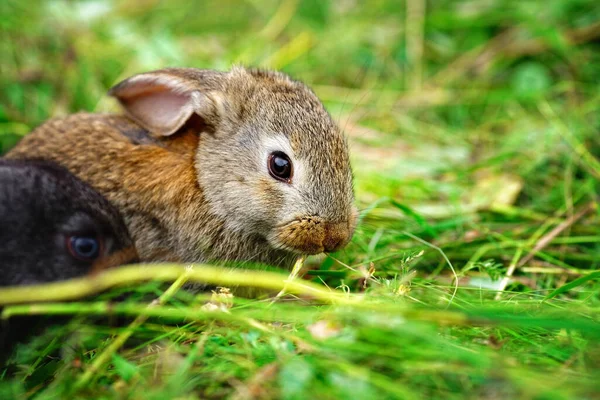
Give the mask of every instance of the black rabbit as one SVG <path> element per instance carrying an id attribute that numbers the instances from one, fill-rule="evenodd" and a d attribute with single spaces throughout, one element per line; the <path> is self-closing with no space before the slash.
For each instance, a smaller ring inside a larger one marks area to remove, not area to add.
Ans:
<path id="1" fill-rule="evenodd" d="M 0 159 L 0 286 L 16 286 L 63 280 L 89 274 L 99 270 L 137 261 L 138 256 L 126 227 L 118 211 L 105 198 L 64 168 L 46 161 Z M 0 329 L 0 361 L 10 354 L 16 342 L 23 340 L 39 326 L 45 326 L 46 318 L 31 318 L 24 317 L 3 320 Z"/>
<path id="2" fill-rule="evenodd" d="M 24 161 L 0 159 L 0 286 L 18 285 L 57 281 L 84 275 L 95 269 L 105 268 L 133 261 L 137 258 L 131 239 L 118 211 L 101 195 L 62 167 L 45 161 Z"/>

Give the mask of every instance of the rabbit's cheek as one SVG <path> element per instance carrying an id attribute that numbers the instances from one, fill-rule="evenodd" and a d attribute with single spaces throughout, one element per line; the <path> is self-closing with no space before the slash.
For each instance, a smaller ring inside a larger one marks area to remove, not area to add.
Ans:
<path id="1" fill-rule="evenodd" d="M 272 214 L 273 219 L 276 215 L 277 211 L 281 206 L 285 200 L 283 195 L 277 187 L 280 184 L 270 179 L 260 179 L 257 188 L 257 197 L 262 199 L 266 206 L 265 212 Z"/>

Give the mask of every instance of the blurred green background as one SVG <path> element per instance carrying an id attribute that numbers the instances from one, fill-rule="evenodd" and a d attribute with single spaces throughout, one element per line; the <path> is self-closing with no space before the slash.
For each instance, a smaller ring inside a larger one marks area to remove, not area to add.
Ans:
<path id="1" fill-rule="evenodd" d="M 517 313 L 522 305 L 554 307 L 598 323 L 599 285 L 591 276 L 600 268 L 600 212 L 597 207 L 600 182 L 600 2 L 593 0 L 514 1 L 510 0 L 375 0 L 155 1 L 21 1 L 0 1 L 0 153 L 5 152 L 22 136 L 48 118 L 78 111 L 114 111 L 116 105 L 104 95 L 110 86 L 136 73 L 169 66 L 227 69 L 235 63 L 281 70 L 310 84 L 350 138 L 357 193 L 363 219 L 351 244 L 332 258 L 311 259 L 312 276 L 335 287 L 342 285 L 354 291 L 361 290 L 369 265 L 374 269 L 374 294 L 412 305 L 438 307 L 453 295 L 450 261 L 460 279 L 456 302 L 463 311 L 473 306 L 504 307 Z M 432 397 L 464 394 L 473 398 L 526 397 L 547 398 L 595 398 L 599 364 L 597 340 L 578 339 L 547 327 L 482 329 L 406 330 L 406 326 L 380 326 L 366 314 L 357 314 L 353 341 L 319 346 L 316 355 L 292 360 L 262 394 L 296 399 L 311 393 L 320 398 L 339 395 L 407 397 L 422 390 Z M 197 367 L 207 375 L 191 386 L 210 398 L 241 391 L 234 381 L 249 385 L 264 363 L 244 364 L 244 352 L 228 355 L 244 365 L 227 374 L 230 363 L 211 361 Z M 234 342 L 253 355 L 263 347 L 231 327 L 226 342 L 209 341 L 214 356 Z M 465 348 L 496 348 L 498 340 L 506 344 L 497 359 L 488 352 L 473 358 Z M 309 336 L 304 326 L 318 317 L 306 310 L 298 313 L 297 329 Z M 322 378 L 331 365 L 343 365 L 344 376 Z M 141 368 L 117 358 L 116 371 Z M 440 331 L 446 342 L 419 343 L 419 337 L 435 338 Z M 549 306 L 544 297 L 558 289 L 558 302 Z M 376 350 L 383 347 L 401 354 L 398 359 Z M 367 371 L 374 380 L 351 380 Z M 335 350 L 341 353 L 333 364 L 326 356 Z M 273 346 L 267 359 L 283 357 Z M 507 289 L 500 302 L 493 289 Z M 508 272 L 513 277 L 504 283 L 497 279 Z M 580 278 L 569 292 L 564 284 Z M 159 393 L 178 393 L 174 386 Z M 495 366 L 506 374 L 494 377 Z M 398 342 L 394 335 L 408 338 L 406 343 Z M 364 359 L 352 354 L 362 348 Z M 447 346 L 461 350 L 446 353 Z"/>

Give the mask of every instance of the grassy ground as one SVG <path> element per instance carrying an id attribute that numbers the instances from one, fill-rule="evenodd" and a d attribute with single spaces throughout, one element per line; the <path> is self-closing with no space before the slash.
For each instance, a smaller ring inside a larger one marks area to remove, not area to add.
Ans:
<path id="1" fill-rule="evenodd" d="M 305 277 L 346 295 L 339 297 L 303 289 L 273 304 L 265 299 L 215 293 L 210 308 L 204 305 L 211 295 L 194 296 L 180 289 L 182 277 L 165 292 L 161 283 L 131 283 L 79 302 L 5 307 L 4 314 L 76 315 L 20 347 L 0 383 L 0 397 L 71 398 L 286 398 L 457 398 L 600 399 L 600 210 L 600 2 L 589 0 L 505 1 L 421 1 L 295 1 L 155 1 L 29 2 L 6 0 L 0 4 L 2 37 L 0 52 L 0 153 L 46 118 L 80 110 L 108 110 L 115 106 L 103 96 L 114 82 L 138 72 L 171 65 L 226 69 L 234 62 L 280 69 L 311 84 L 351 139 L 361 223 L 350 246 L 332 257 L 307 259 Z M 197 277 L 230 287 L 256 281 L 277 292 L 282 281 L 256 271 L 251 277 L 197 272 Z M 120 292 L 133 289 L 137 295 L 123 303 L 111 302 Z M 162 299 L 148 309 L 148 297 Z M 164 267 L 176 278 L 180 270 Z"/>

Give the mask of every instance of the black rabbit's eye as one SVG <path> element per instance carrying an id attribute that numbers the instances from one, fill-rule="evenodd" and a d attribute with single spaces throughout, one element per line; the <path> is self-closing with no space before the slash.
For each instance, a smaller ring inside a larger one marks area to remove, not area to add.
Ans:
<path id="1" fill-rule="evenodd" d="M 269 172 L 273 178 L 285 182 L 290 183 L 292 175 L 292 163 L 288 156 L 284 152 L 277 151 L 270 154 L 268 160 L 268 164 Z"/>
<path id="2" fill-rule="evenodd" d="M 67 244 L 70 254 L 74 257 L 80 260 L 85 261 L 92 261 L 99 257 L 101 252 L 101 244 L 99 240 L 95 237 L 83 236 L 71 236 L 67 238 Z"/>

